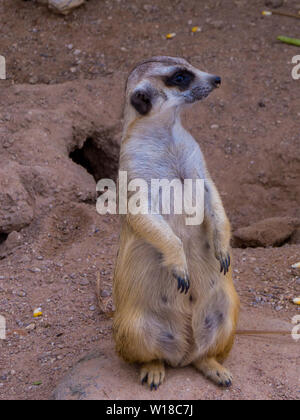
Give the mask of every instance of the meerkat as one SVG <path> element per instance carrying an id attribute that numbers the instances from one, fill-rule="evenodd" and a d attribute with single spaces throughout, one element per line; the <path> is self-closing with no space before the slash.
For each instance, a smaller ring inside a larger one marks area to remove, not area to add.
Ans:
<path id="1" fill-rule="evenodd" d="M 141 382 L 156 390 L 165 379 L 165 365 L 180 367 L 191 365 L 218 385 L 228 387 L 232 385 L 232 375 L 222 364 L 233 346 L 239 309 L 239 299 L 233 284 L 231 265 L 231 228 L 216 187 L 209 174 L 199 145 L 181 123 L 181 112 L 186 106 L 202 100 L 221 84 L 221 78 L 198 70 L 184 59 L 162 56 L 143 61 L 134 68 L 127 80 L 123 135 L 120 154 L 120 171 L 127 171 L 128 181 L 139 177 L 149 183 L 153 179 L 203 179 L 205 186 L 205 199 L 204 220 L 201 225 L 190 226 L 185 223 L 184 215 L 172 214 L 122 214 L 120 241 L 113 282 L 113 292 L 116 309 L 113 324 L 114 337 L 118 354 L 127 362 L 141 364 Z"/>

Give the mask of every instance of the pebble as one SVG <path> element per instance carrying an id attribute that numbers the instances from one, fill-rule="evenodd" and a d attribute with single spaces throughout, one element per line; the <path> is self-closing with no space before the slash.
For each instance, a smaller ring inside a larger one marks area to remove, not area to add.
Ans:
<path id="1" fill-rule="evenodd" d="M 29 324 L 25 329 L 29 331 L 31 331 L 35 330 L 36 326 L 33 322 L 32 324 Z"/>
<path id="2" fill-rule="evenodd" d="M 37 268 L 30 268 L 27 270 L 33 273 L 37 273 L 41 272 L 41 269 Z"/>
<path id="3" fill-rule="evenodd" d="M 29 81 L 30 84 L 37 84 L 38 82 L 38 77 L 36 76 L 34 76 L 30 78 Z"/>
<path id="4" fill-rule="evenodd" d="M 89 285 L 89 281 L 87 279 L 83 279 L 80 281 L 80 285 L 85 286 Z"/>

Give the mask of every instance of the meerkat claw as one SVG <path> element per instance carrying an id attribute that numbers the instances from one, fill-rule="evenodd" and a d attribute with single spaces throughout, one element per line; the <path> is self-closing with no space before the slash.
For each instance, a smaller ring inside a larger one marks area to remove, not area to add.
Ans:
<path id="1" fill-rule="evenodd" d="M 227 380 L 225 383 L 226 388 L 227 387 L 231 387 L 232 385 L 232 381 L 231 380 Z"/>
<path id="2" fill-rule="evenodd" d="M 220 273 L 224 272 L 224 276 L 225 275 L 229 272 L 229 268 L 231 263 L 231 259 L 229 254 L 225 259 L 221 257 L 220 256 L 219 262 L 220 260 Z"/>
<path id="3" fill-rule="evenodd" d="M 153 391 L 153 388 L 156 392 L 157 390 L 159 386 L 160 385 L 154 384 L 152 381 L 150 388 L 151 391 Z"/>
<path id="4" fill-rule="evenodd" d="M 142 378 L 141 383 L 143 385 L 147 382 L 148 378 L 148 374 L 147 374 Z"/>
<path id="5" fill-rule="evenodd" d="M 185 292 L 185 294 L 187 294 L 190 287 L 189 277 L 185 278 L 185 279 L 175 274 L 174 273 L 174 277 L 177 279 L 178 283 L 178 289 L 180 292 L 181 293 Z"/>
<path id="6" fill-rule="evenodd" d="M 155 362 L 146 363 L 143 367 L 142 365 L 141 376 L 141 382 L 143 386 L 146 383 L 151 391 L 155 390 L 156 391 L 158 390 L 159 386 L 163 383 L 165 376 L 165 370 L 164 365 L 162 362 L 158 361 L 153 361 Z"/>

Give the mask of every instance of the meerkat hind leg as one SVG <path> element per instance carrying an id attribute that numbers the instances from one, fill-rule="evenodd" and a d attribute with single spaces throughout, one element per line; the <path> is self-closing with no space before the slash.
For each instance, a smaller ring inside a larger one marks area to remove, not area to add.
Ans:
<path id="1" fill-rule="evenodd" d="M 224 367 L 214 358 L 205 358 L 194 362 L 194 366 L 209 379 L 216 383 L 217 385 L 226 387 L 230 387 L 232 384 L 233 377 L 231 373 Z"/>
<path id="2" fill-rule="evenodd" d="M 156 391 L 163 382 L 165 377 L 165 367 L 163 362 L 156 360 L 158 361 L 154 361 L 143 364 L 141 368 L 141 380 L 142 384 L 147 383 L 151 390 L 155 389 Z"/>

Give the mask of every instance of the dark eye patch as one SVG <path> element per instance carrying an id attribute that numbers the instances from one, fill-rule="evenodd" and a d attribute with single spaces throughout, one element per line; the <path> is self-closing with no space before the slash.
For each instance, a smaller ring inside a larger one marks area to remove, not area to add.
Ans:
<path id="1" fill-rule="evenodd" d="M 193 73 L 185 69 L 180 69 L 175 71 L 172 75 L 165 77 L 164 81 L 166 85 L 167 86 L 174 87 L 178 87 L 182 90 L 186 90 L 190 85 L 193 80 L 194 80 L 195 76 Z"/>

